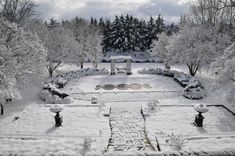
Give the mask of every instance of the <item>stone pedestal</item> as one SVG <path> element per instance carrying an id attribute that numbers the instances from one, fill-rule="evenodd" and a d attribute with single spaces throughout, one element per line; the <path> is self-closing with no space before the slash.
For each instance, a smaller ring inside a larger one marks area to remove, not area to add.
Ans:
<path id="1" fill-rule="evenodd" d="M 58 127 L 62 126 L 63 119 L 60 115 L 59 112 L 57 112 L 54 118 L 55 118 L 55 126 Z"/>
<path id="2" fill-rule="evenodd" d="M 110 75 L 115 75 L 115 60 L 111 59 L 111 70 Z"/>
<path id="3" fill-rule="evenodd" d="M 203 125 L 203 120 L 204 118 L 200 112 L 199 114 L 195 116 L 195 120 L 194 124 L 198 127 L 202 127 Z"/>

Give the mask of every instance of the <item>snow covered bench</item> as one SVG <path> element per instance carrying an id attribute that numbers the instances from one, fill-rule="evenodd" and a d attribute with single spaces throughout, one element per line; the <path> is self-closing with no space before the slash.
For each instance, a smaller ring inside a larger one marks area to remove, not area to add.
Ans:
<path id="1" fill-rule="evenodd" d="M 191 79 L 192 77 L 189 75 L 182 72 L 175 72 L 174 76 L 174 80 L 180 85 L 183 87 L 186 87 L 188 83 Z"/>
<path id="2" fill-rule="evenodd" d="M 116 67 L 117 72 L 120 73 L 125 73 L 127 70 L 127 68 L 125 67 Z"/>
<path id="3" fill-rule="evenodd" d="M 68 82 L 68 79 L 66 79 L 61 76 L 59 77 L 55 80 L 55 84 L 59 87 L 57 88 L 64 88 Z"/>

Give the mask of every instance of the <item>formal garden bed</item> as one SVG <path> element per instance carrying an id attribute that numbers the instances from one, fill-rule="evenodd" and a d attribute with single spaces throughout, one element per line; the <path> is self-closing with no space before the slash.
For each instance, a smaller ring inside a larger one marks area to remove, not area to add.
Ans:
<path id="1" fill-rule="evenodd" d="M 149 68 L 147 69 L 143 69 L 138 71 L 138 73 L 143 74 L 147 74 L 160 75 L 164 76 L 171 77 L 181 86 L 184 87 L 182 95 L 187 98 L 192 99 L 201 99 L 206 96 L 205 88 L 204 87 L 200 81 L 194 77 L 191 76 L 182 72 L 179 72 L 174 70 L 157 68 Z"/>

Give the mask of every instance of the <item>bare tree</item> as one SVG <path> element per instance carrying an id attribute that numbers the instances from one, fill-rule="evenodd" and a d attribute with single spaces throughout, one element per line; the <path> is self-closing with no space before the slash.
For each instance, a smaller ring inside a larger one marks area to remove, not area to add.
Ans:
<path id="1" fill-rule="evenodd" d="M 190 75 L 194 76 L 200 68 L 204 65 L 210 64 L 214 59 L 215 55 L 215 51 L 213 46 L 211 42 L 211 36 L 212 38 L 210 31 L 207 30 L 206 27 L 200 26 L 195 27 L 187 26 L 180 30 L 177 36 L 172 36 L 170 43 L 167 47 L 168 50 L 171 58 L 169 60 L 170 63 L 174 63 L 178 62 L 186 64 L 189 70 Z"/>
<path id="2" fill-rule="evenodd" d="M 34 9 L 36 6 L 34 2 L 30 0 L 0 0 L 0 5 L 2 9 L 0 13 L 0 15 L 6 18 L 9 22 L 22 23 L 27 20 L 33 15 L 34 15 Z"/>
<path id="3" fill-rule="evenodd" d="M 235 22 L 235 1 L 233 0 L 197 0 L 196 2 L 191 5 L 189 14 L 190 16 L 192 21 L 197 24 L 206 24 L 215 25 L 220 24 L 231 25 L 229 26 L 235 25 L 234 20 Z"/>
<path id="4" fill-rule="evenodd" d="M 90 32 L 89 25 L 87 21 L 81 18 L 75 17 L 71 22 L 72 27 L 70 28 L 72 31 L 74 35 L 76 40 L 80 46 L 79 57 L 77 60 L 80 65 L 81 69 L 83 69 L 85 60 L 86 60 L 88 54 L 88 50 L 89 44 L 88 39 Z"/>
<path id="5" fill-rule="evenodd" d="M 75 59 L 79 60 L 79 50 L 80 46 L 77 41 L 76 41 L 74 36 L 70 29 L 68 29 L 64 27 L 53 19 L 51 19 L 49 24 L 47 24 L 48 28 L 48 37 L 46 41 L 45 46 L 47 49 L 48 50 L 47 57 L 48 64 L 47 67 L 49 74 L 50 77 L 52 77 L 54 72 L 61 64 L 62 63 L 69 63 Z M 76 55 L 72 55 L 75 54 L 76 52 Z"/>

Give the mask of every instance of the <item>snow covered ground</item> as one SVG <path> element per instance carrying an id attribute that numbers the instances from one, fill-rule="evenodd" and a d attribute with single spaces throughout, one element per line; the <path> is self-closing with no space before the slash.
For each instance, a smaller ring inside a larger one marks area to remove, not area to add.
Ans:
<path id="1" fill-rule="evenodd" d="M 234 149 L 235 127 L 235 118 L 232 114 L 222 107 L 218 107 L 212 106 L 209 107 L 209 112 L 202 115 L 205 117 L 203 127 L 196 127 L 193 122 L 197 113 L 192 106 L 187 105 L 183 106 L 172 105 L 170 106 L 163 105 L 155 112 L 150 114 L 150 117 L 146 117 L 146 132 L 149 139 L 153 146 L 157 146 L 156 137 L 162 151 L 175 150 L 177 145 L 178 144 L 171 145 L 166 142 L 171 137 L 167 136 L 173 133 L 175 136 L 179 136 L 182 140 L 185 139 L 185 142 L 182 146 L 182 150 L 189 151 L 204 151 L 216 149 L 220 149 L 222 150 L 231 148 Z"/>
<path id="2" fill-rule="evenodd" d="M 58 127 L 58 128 L 54 126 L 54 114 L 49 111 L 50 105 L 29 105 L 23 112 L 8 117 L 1 120 L 0 125 L 0 153 L 6 154 L 8 153 L 37 154 L 66 154 L 77 154 L 82 147 L 78 144 L 82 144 L 85 137 L 89 137 L 96 140 L 92 148 L 97 152 L 104 151 L 107 146 L 110 135 L 109 122 L 108 117 L 103 116 L 101 112 L 99 112 L 99 107 L 80 107 L 77 105 L 65 106 L 64 110 L 61 113 L 63 120 L 62 127 Z M 67 147 L 69 147 L 68 152 Z"/>
<path id="3" fill-rule="evenodd" d="M 172 128 L 175 135 L 187 140 L 182 148 L 181 152 L 192 152 L 227 151 L 225 150 L 235 151 L 234 147 L 235 143 L 235 119 L 233 115 L 223 107 L 219 107 L 211 106 L 209 112 L 205 114 L 204 127 L 199 129 L 193 125 L 194 117 L 197 113 L 192 107 L 193 104 L 200 103 L 222 105 L 227 105 L 219 100 L 215 101 L 211 95 L 204 99 L 200 100 L 190 100 L 183 97 L 181 92 L 183 88 L 178 85 L 173 79 L 167 77 L 156 75 L 141 75 L 137 73 L 138 70 L 150 67 L 163 67 L 162 64 L 149 63 L 141 64 L 132 64 L 132 70 L 133 74 L 129 76 L 123 74 L 111 76 L 109 75 L 87 76 L 71 80 L 63 90 L 68 92 L 76 100 L 71 104 L 66 104 L 61 114 L 64 120 L 62 127 L 54 128 L 54 114 L 49 111 L 50 104 L 40 104 L 39 98 L 30 92 L 37 92 L 32 90 L 25 91 L 24 99 L 20 103 L 25 104 L 13 113 L 8 113 L 4 118 L 0 117 L 0 154 L 26 154 L 30 155 L 41 154 L 51 154 L 60 155 L 64 154 L 73 155 L 78 155 L 82 148 L 81 144 L 86 136 L 96 140 L 92 145 L 93 151 L 101 155 L 104 151 L 108 149 L 108 154 L 112 155 L 112 151 L 117 151 L 112 147 L 117 147 L 121 144 L 126 144 L 125 149 L 131 149 L 132 155 L 136 155 L 137 142 L 141 142 L 141 148 L 146 152 L 154 152 L 152 146 L 156 149 L 160 148 L 161 152 L 175 152 L 176 149 L 166 143 L 169 138 L 167 135 L 172 133 Z M 142 84 L 149 84 L 152 88 L 131 89 L 121 90 L 116 88 L 112 90 L 95 89 L 96 85 L 101 85 L 110 84 L 117 85 L 122 83 L 129 84 L 135 83 Z M 146 104 L 149 100 L 159 100 L 160 109 L 156 112 L 151 114 L 145 120 L 141 114 L 141 106 Z M 64 73 L 68 71 L 80 69 L 72 65 L 64 65 L 56 73 Z M 98 104 L 104 103 L 107 107 L 103 109 L 97 105 L 92 105 L 90 99 L 95 96 L 98 98 Z M 180 71 L 187 72 L 187 68 L 182 65 L 176 65 L 171 69 Z M 110 63 L 101 63 L 98 68 L 103 68 L 110 69 Z M 103 111 L 109 112 L 109 105 L 111 109 L 110 117 L 103 116 Z M 133 138 L 133 134 L 139 130 L 139 138 Z M 118 140 L 115 145 L 110 142 L 110 137 L 115 140 Z M 156 137 L 161 146 L 157 147 Z M 85 67 L 91 67 L 91 64 L 85 64 Z M 123 66 L 126 64 L 118 64 L 115 66 Z M 11 107 L 5 111 L 11 111 Z M 116 133 L 113 131 L 116 127 Z"/>

